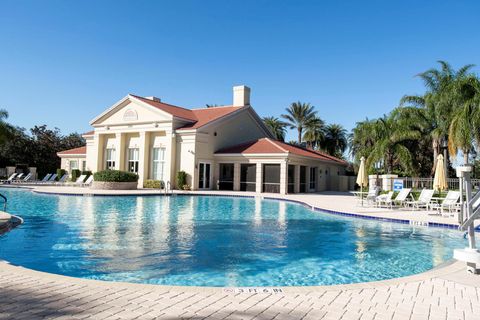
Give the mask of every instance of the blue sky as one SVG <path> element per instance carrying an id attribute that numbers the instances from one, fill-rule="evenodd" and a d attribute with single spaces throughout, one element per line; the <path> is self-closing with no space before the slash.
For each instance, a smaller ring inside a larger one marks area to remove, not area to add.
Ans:
<path id="1" fill-rule="evenodd" d="M 422 84 L 414 75 L 433 66 L 438 59 L 448 60 L 455 68 L 468 63 L 480 64 L 480 36 L 478 20 L 480 5 L 477 1 L 171 1 L 0 1 L 0 106 L 10 112 L 10 122 L 28 128 L 38 123 L 59 127 L 63 133 L 88 131 L 90 120 L 128 93 L 159 96 L 164 101 L 186 107 L 201 107 L 207 104 L 231 104 L 233 85 L 246 84 L 252 88 L 252 104 L 260 115 L 280 115 L 292 101 L 312 102 L 322 118 L 329 122 L 340 123 L 350 130 L 359 120 L 380 116 L 395 107 L 402 95 L 423 92 Z"/>

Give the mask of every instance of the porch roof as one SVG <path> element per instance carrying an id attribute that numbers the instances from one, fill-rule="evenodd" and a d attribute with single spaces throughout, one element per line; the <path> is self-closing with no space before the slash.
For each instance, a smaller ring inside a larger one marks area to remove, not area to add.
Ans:
<path id="1" fill-rule="evenodd" d="M 274 155 L 279 154 L 291 154 L 328 162 L 332 162 L 346 166 L 347 162 L 341 159 L 325 154 L 322 152 L 300 147 L 268 138 L 263 138 L 256 140 L 230 147 L 219 150 L 215 153 L 216 155 L 225 154 L 225 155 L 232 154 L 270 154 Z"/>

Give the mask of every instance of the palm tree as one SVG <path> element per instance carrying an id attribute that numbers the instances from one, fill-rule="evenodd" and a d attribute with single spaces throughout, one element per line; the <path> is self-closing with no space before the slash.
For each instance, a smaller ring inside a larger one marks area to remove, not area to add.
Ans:
<path id="1" fill-rule="evenodd" d="M 442 139 L 447 139 L 449 134 L 449 129 L 452 118 L 454 105 L 451 98 L 451 88 L 456 81 L 467 76 L 470 70 L 474 65 L 469 64 L 462 67 L 456 71 L 445 61 L 437 61 L 440 65 L 440 69 L 433 68 L 417 75 L 423 81 L 427 91 L 424 95 L 408 95 L 403 97 L 400 102 L 400 106 L 412 108 L 418 108 L 423 110 L 419 112 L 412 110 L 406 112 L 415 113 L 421 126 L 428 129 L 425 134 L 430 137 L 433 151 L 433 157 L 431 174 L 433 174 L 436 167 L 437 157 L 440 152 L 441 144 Z"/>
<path id="2" fill-rule="evenodd" d="M 279 118 L 272 116 L 268 117 L 264 117 L 263 120 L 264 123 L 271 132 L 275 138 L 276 139 L 282 141 L 284 141 L 286 132 L 286 128 L 287 124 L 279 119 Z"/>
<path id="3" fill-rule="evenodd" d="M 316 111 L 315 111 L 313 106 L 308 103 L 303 103 L 299 101 L 292 103 L 287 109 L 286 107 L 287 114 L 283 114 L 282 117 L 287 120 L 287 125 L 292 129 L 297 129 L 298 135 L 298 143 L 301 144 L 302 140 L 302 135 L 303 131 L 309 122 L 313 120 L 316 115 Z"/>
<path id="4" fill-rule="evenodd" d="M 314 149 L 319 147 L 325 138 L 325 123 L 320 117 L 315 116 L 305 125 L 305 132 L 303 135 L 303 140 L 306 141 L 309 147 Z"/>
<path id="5" fill-rule="evenodd" d="M 452 87 L 450 96 L 455 106 L 453 113 L 452 120 L 449 129 L 449 142 L 448 144 L 450 153 L 454 158 L 459 150 L 463 152 L 464 164 L 468 164 L 468 156 L 470 152 L 474 147 L 476 141 L 477 147 L 480 140 L 480 133 L 479 129 L 480 121 L 480 80 L 475 76 L 472 75 L 464 78 L 458 79 Z"/>
<path id="6" fill-rule="evenodd" d="M 331 155 L 339 157 L 342 157 L 348 145 L 347 135 L 347 131 L 341 125 L 337 124 L 329 124 L 325 129 L 325 134 L 324 149 Z"/>
<path id="7" fill-rule="evenodd" d="M 8 117 L 8 112 L 4 109 L 0 109 L 0 144 L 3 144 L 8 138 L 10 134 L 10 126 L 5 121 Z"/>

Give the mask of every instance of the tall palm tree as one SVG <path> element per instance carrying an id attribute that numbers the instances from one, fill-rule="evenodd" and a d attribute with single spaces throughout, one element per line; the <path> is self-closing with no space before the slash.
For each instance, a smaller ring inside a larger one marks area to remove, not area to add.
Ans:
<path id="1" fill-rule="evenodd" d="M 287 125 L 292 129 L 296 129 L 298 134 L 298 143 L 301 144 L 302 140 L 302 134 L 305 128 L 309 122 L 313 120 L 316 115 L 316 111 L 315 111 L 313 106 L 308 103 L 303 103 L 299 101 L 291 104 L 286 110 L 287 113 L 282 115 L 283 118 L 287 120 Z"/>
<path id="2" fill-rule="evenodd" d="M 303 135 L 303 140 L 307 142 L 307 145 L 311 148 L 318 148 L 325 139 L 325 123 L 320 117 L 315 116 L 305 125 L 305 132 Z"/>
<path id="3" fill-rule="evenodd" d="M 472 75 L 461 79 L 457 79 L 452 88 L 450 96 L 455 106 L 453 113 L 452 120 L 449 129 L 449 142 L 448 144 L 451 156 L 455 156 L 459 150 L 463 152 L 464 164 L 468 164 L 468 157 L 470 152 L 477 143 L 477 148 L 480 141 L 480 133 L 479 129 L 480 121 L 480 80 L 475 76 Z"/>
<path id="4" fill-rule="evenodd" d="M 263 120 L 264 123 L 271 132 L 275 138 L 276 139 L 282 141 L 284 141 L 286 132 L 286 128 L 287 124 L 279 119 L 279 118 L 272 116 L 268 117 L 264 117 Z"/>
<path id="5" fill-rule="evenodd" d="M 347 132 L 343 126 L 336 124 L 329 124 L 325 129 L 324 149 L 331 155 L 339 157 L 342 157 L 348 145 Z"/>
<path id="6" fill-rule="evenodd" d="M 447 139 L 449 134 L 449 129 L 452 119 L 454 104 L 451 98 L 451 88 L 457 80 L 466 77 L 474 65 L 469 64 L 464 66 L 457 70 L 453 69 L 450 64 L 444 61 L 437 61 L 440 65 L 439 69 L 432 68 L 417 75 L 423 82 L 427 90 L 424 95 L 407 95 L 402 98 L 400 102 L 400 106 L 412 108 L 418 108 L 423 110 L 420 112 L 416 112 L 418 121 L 420 121 L 422 126 L 430 129 L 424 133 L 431 138 L 431 145 L 433 150 L 432 175 L 436 167 L 437 157 L 440 152 L 442 139 Z"/>

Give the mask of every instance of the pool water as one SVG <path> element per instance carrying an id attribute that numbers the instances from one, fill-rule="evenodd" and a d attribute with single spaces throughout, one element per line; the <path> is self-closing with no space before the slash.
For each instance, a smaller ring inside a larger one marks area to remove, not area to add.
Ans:
<path id="1" fill-rule="evenodd" d="M 420 273 L 451 259 L 453 249 L 466 246 L 462 234 L 457 231 L 343 217 L 312 211 L 300 205 L 283 202 L 244 198 L 199 196 L 93 197 L 46 195 L 36 194 L 29 191 L 2 188 L 0 191 L 8 197 L 8 212 L 24 217 L 24 224 L 0 237 L 0 259 L 32 269 L 82 278 L 168 285 L 207 286 L 301 286 L 342 284 L 380 280 Z"/>

